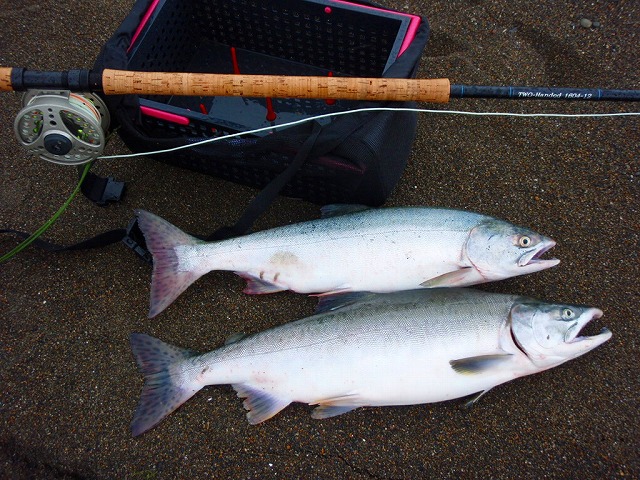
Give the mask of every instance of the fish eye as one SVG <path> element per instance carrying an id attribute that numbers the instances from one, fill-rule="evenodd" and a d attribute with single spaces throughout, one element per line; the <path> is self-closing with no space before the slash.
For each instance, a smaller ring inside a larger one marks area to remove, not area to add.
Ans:
<path id="1" fill-rule="evenodd" d="M 521 247 L 527 247 L 531 245 L 532 241 L 530 237 L 526 236 L 521 236 L 518 242 Z"/>
<path id="2" fill-rule="evenodd" d="M 569 320 L 574 318 L 575 316 L 575 312 L 569 308 L 566 308 L 562 310 L 562 318 L 566 320 Z"/>

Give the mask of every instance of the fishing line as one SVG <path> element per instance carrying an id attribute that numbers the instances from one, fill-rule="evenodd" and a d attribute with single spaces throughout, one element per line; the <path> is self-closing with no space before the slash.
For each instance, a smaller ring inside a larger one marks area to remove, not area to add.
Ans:
<path id="1" fill-rule="evenodd" d="M 326 118 L 358 113 L 380 111 L 399 111 L 424 113 L 477 116 L 528 117 L 567 118 L 592 118 L 630 116 L 639 116 L 640 112 L 600 113 L 584 114 L 542 113 L 485 112 L 476 112 L 452 110 L 441 110 L 399 107 L 369 107 L 319 115 L 277 125 L 270 126 L 208 139 L 168 149 L 148 152 L 117 155 L 100 156 L 95 159 L 111 159 L 130 158 L 168 153 L 245 135 L 249 135 L 293 126 L 312 121 Z M 0 264 L 11 258 L 29 245 L 50 227 L 64 211 L 79 191 L 84 180 L 93 162 L 88 162 L 75 189 L 59 210 L 32 235 L 0 258 Z M 84 103 L 80 106 L 85 109 L 90 107 Z M 96 120 L 100 119 L 99 113 L 95 113 Z"/>
<path id="2" fill-rule="evenodd" d="M 93 162 L 88 162 L 85 166 L 77 185 L 73 191 L 64 203 L 53 216 L 42 225 L 42 226 L 26 239 L 20 243 L 10 251 L 0 257 L 0 264 L 8 260 L 28 246 L 45 232 L 58 218 L 66 209 L 81 189 L 82 184 L 90 170 Z"/>
<path id="3" fill-rule="evenodd" d="M 164 150 L 136 153 L 116 155 L 100 156 L 96 159 L 113 159 L 130 158 L 175 152 L 181 150 L 245 135 L 249 135 L 293 126 L 316 120 L 332 117 L 365 112 L 382 111 L 398 111 L 424 113 L 459 115 L 480 116 L 529 117 L 574 118 L 589 118 L 631 116 L 639 116 L 640 112 L 599 113 L 583 114 L 539 113 L 488 112 L 477 112 L 453 110 L 441 110 L 401 107 L 397 108 L 393 107 L 370 107 L 318 115 L 285 123 L 226 135 L 208 139 Z"/>

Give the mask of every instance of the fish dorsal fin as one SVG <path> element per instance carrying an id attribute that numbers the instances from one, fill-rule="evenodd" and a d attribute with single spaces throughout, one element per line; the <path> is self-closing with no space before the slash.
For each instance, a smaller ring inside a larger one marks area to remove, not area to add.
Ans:
<path id="1" fill-rule="evenodd" d="M 321 214 L 322 218 L 328 218 L 357 212 L 367 210 L 371 208 L 365 205 L 355 204 L 329 204 L 331 205 L 326 205 L 321 208 Z"/>
<path id="2" fill-rule="evenodd" d="M 245 399 L 243 403 L 244 408 L 248 410 L 247 417 L 250 424 L 254 425 L 266 421 L 275 415 L 291 403 L 291 400 L 278 398 L 268 393 L 244 384 L 233 384 L 232 387 L 236 390 L 238 397 Z"/>
<path id="3" fill-rule="evenodd" d="M 498 367 L 511 359 L 512 355 L 510 354 L 494 354 L 492 355 L 485 355 L 453 360 L 449 362 L 451 366 L 457 373 L 465 375 L 472 375 L 479 374 Z"/>
<path id="4" fill-rule="evenodd" d="M 345 292 L 343 293 L 339 292 L 333 293 L 316 295 L 319 297 L 319 301 L 316 307 L 315 314 L 324 313 L 337 310 L 360 302 L 372 297 L 376 294 L 369 292 Z"/>
<path id="5" fill-rule="evenodd" d="M 224 344 L 227 345 L 238 342 L 247 336 L 247 334 L 243 332 L 237 332 L 232 334 L 225 340 Z"/>

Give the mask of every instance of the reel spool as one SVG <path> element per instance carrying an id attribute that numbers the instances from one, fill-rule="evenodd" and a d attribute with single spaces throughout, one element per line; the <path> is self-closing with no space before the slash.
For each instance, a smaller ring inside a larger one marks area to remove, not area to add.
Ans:
<path id="1" fill-rule="evenodd" d="M 14 132 L 21 145 L 30 153 L 50 162 L 67 165 L 80 165 L 95 159 L 103 153 L 106 139 L 105 135 L 110 123 L 110 115 L 107 107 L 100 97 L 91 93 L 75 93 L 65 90 L 28 90 L 22 97 L 23 108 L 18 114 L 14 123 Z"/>

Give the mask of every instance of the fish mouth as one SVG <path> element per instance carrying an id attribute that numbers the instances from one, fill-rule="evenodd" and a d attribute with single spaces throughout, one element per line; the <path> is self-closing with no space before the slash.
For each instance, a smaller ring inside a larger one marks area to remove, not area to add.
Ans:
<path id="1" fill-rule="evenodd" d="M 567 344 L 576 344 L 582 342 L 587 342 L 593 344 L 588 347 L 594 348 L 608 340 L 612 336 L 612 332 L 608 328 L 604 327 L 601 330 L 599 334 L 591 336 L 579 336 L 580 333 L 584 328 L 588 324 L 593 320 L 599 319 L 603 316 L 603 312 L 599 309 L 593 308 L 586 312 L 569 327 L 564 336 L 564 342 Z"/>
<path id="2" fill-rule="evenodd" d="M 544 254 L 556 245 L 555 241 L 550 239 L 546 239 L 541 242 L 534 248 L 522 255 L 518 261 L 518 267 L 529 267 L 536 271 L 542 270 L 556 265 L 560 263 L 560 260 L 555 258 L 549 259 L 541 258 Z"/>

